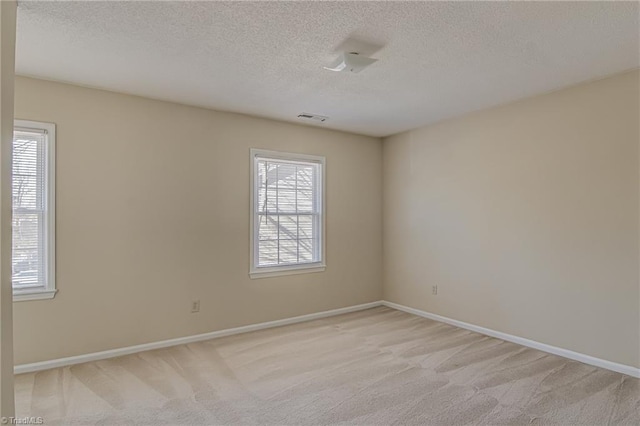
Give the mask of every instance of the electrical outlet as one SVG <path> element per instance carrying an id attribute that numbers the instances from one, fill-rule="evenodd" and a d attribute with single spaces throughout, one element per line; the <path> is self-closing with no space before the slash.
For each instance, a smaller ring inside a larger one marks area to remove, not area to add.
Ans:
<path id="1" fill-rule="evenodd" d="M 200 300 L 194 300 L 191 305 L 191 313 L 196 313 L 200 311 Z"/>
<path id="2" fill-rule="evenodd" d="M 437 295 L 438 291 L 438 287 L 437 285 L 433 285 L 432 288 L 432 293 L 433 295 Z"/>

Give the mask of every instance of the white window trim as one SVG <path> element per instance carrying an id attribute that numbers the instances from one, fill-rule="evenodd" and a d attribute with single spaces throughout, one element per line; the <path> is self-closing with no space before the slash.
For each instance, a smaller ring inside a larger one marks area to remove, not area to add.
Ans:
<path id="1" fill-rule="evenodd" d="M 50 123 L 16 119 L 14 122 L 14 127 L 32 129 L 45 130 L 47 133 L 47 172 L 46 170 L 48 182 L 46 189 L 47 221 L 47 254 L 46 258 L 47 284 L 46 288 L 29 289 L 17 290 L 13 288 L 13 302 L 46 299 L 52 299 L 57 292 L 55 280 L 55 223 L 56 225 L 55 216 L 55 189 L 56 185 L 55 178 L 56 138 L 56 124 Z"/>
<path id="2" fill-rule="evenodd" d="M 250 239 L 249 243 L 250 249 L 250 270 L 249 274 L 251 279 L 298 274 L 323 272 L 326 268 L 326 204 L 325 198 L 326 178 L 326 157 L 304 154 L 283 152 L 260 149 L 250 149 Z M 256 239 L 258 235 L 257 224 L 255 220 L 256 215 L 255 210 L 255 196 L 258 176 L 255 172 L 255 165 L 256 157 L 266 157 L 288 161 L 308 161 L 320 163 L 321 176 L 320 183 L 320 221 L 321 225 L 320 242 L 320 261 L 306 264 L 301 264 L 265 267 L 255 267 L 255 261 L 257 254 L 257 248 Z"/>

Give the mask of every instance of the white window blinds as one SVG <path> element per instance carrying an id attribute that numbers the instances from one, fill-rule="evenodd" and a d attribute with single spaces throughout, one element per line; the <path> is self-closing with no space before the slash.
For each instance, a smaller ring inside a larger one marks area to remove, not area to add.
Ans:
<path id="1" fill-rule="evenodd" d="M 13 217 L 12 222 L 12 282 L 14 290 L 45 289 L 49 288 L 48 277 L 48 194 L 47 161 L 48 149 L 47 145 L 48 133 L 45 129 L 32 129 L 15 127 L 13 145 L 12 192 Z"/>
<path id="2" fill-rule="evenodd" d="M 315 264 L 322 262 L 322 163 L 318 161 L 311 161 L 270 157 L 257 155 L 254 160 L 254 269 L 286 266 Z"/>

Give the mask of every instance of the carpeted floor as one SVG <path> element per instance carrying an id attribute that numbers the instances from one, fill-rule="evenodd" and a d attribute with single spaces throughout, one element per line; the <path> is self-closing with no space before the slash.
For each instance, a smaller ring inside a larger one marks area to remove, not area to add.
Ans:
<path id="1" fill-rule="evenodd" d="M 46 424 L 154 425 L 265 424 L 280 425 L 361 424 L 374 425 L 407 424 L 452 425 L 475 424 L 577 424 L 581 425 L 640 424 L 640 380 L 387 308 L 381 307 L 347 315 L 68 367 L 16 376 L 17 416 L 43 416 Z"/>

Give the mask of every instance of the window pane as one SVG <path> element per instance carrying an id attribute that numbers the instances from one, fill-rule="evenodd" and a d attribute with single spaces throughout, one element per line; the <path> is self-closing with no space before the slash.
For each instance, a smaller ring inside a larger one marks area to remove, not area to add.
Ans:
<path id="1" fill-rule="evenodd" d="M 259 241 L 258 255 L 259 261 L 259 266 L 263 266 L 278 265 L 278 241 Z"/>
<path id="2" fill-rule="evenodd" d="M 310 239 L 299 239 L 299 262 L 310 262 L 314 261 L 314 248 L 315 244 L 314 240 Z"/>
<path id="3" fill-rule="evenodd" d="M 299 212 L 310 213 L 314 212 L 313 205 L 313 191 L 309 190 L 299 190 L 297 193 L 297 211 Z"/>
<path id="4" fill-rule="evenodd" d="M 300 238 L 312 238 L 314 234 L 313 233 L 313 216 L 309 215 L 298 215 L 298 229 Z"/>
<path id="5" fill-rule="evenodd" d="M 286 190 L 280 189 L 277 191 L 278 197 L 278 212 L 285 213 L 296 213 L 296 190 Z"/>
<path id="6" fill-rule="evenodd" d="M 14 208 L 15 209 L 21 208 L 34 210 L 41 208 L 41 201 L 39 195 L 36 190 L 37 188 L 37 176 L 24 173 L 23 174 L 17 173 L 13 173 L 12 190 L 12 200 Z M 19 164 L 18 166 L 13 169 L 20 168 Z"/>
<path id="7" fill-rule="evenodd" d="M 15 132 L 13 144 L 12 193 L 12 201 L 14 209 L 22 208 L 31 209 L 43 209 L 44 183 L 44 170 L 45 140 L 44 135 L 35 133 L 19 132 Z"/>
<path id="8" fill-rule="evenodd" d="M 274 188 L 259 188 L 258 191 L 258 204 L 256 207 L 257 212 L 268 212 L 273 213 L 277 212 L 277 190 Z"/>
<path id="9" fill-rule="evenodd" d="M 278 216 L 264 215 L 258 216 L 259 220 L 258 226 L 259 238 L 261 240 L 278 240 Z"/>
<path id="10" fill-rule="evenodd" d="M 313 185 L 313 176 L 314 166 L 298 166 L 297 175 L 297 188 L 302 189 L 312 189 Z"/>
<path id="11" fill-rule="evenodd" d="M 264 161 L 265 167 L 265 175 L 266 173 L 265 185 L 270 188 L 277 188 L 277 176 L 278 170 L 277 164 L 270 161 Z"/>
<path id="12" fill-rule="evenodd" d="M 279 238 L 282 240 L 289 240 L 291 239 L 295 240 L 298 238 L 297 221 L 297 216 L 289 216 L 279 215 Z"/>
<path id="13" fill-rule="evenodd" d="M 278 165 L 278 189 L 287 189 L 294 190 L 296 187 L 296 165 L 294 164 L 282 163 Z"/>
<path id="14" fill-rule="evenodd" d="M 12 281 L 14 287 L 19 287 L 45 285 L 41 283 L 43 275 L 43 264 L 41 255 L 42 251 L 41 243 L 42 227 L 42 218 L 40 213 L 14 213 L 12 221 Z"/>
<path id="15" fill-rule="evenodd" d="M 266 172 L 266 162 L 264 161 L 258 161 L 257 167 L 258 173 L 257 172 L 258 184 L 258 188 L 262 188 L 266 187 L 266 181 L 267 177 Z"/>
<path id="16" fill-rule="evenodd" d="M 280 240 L 279 255 L 279 259 L 280 263 L 297 263 L 297 248 L 298 242 L 295 240 Z"/>

